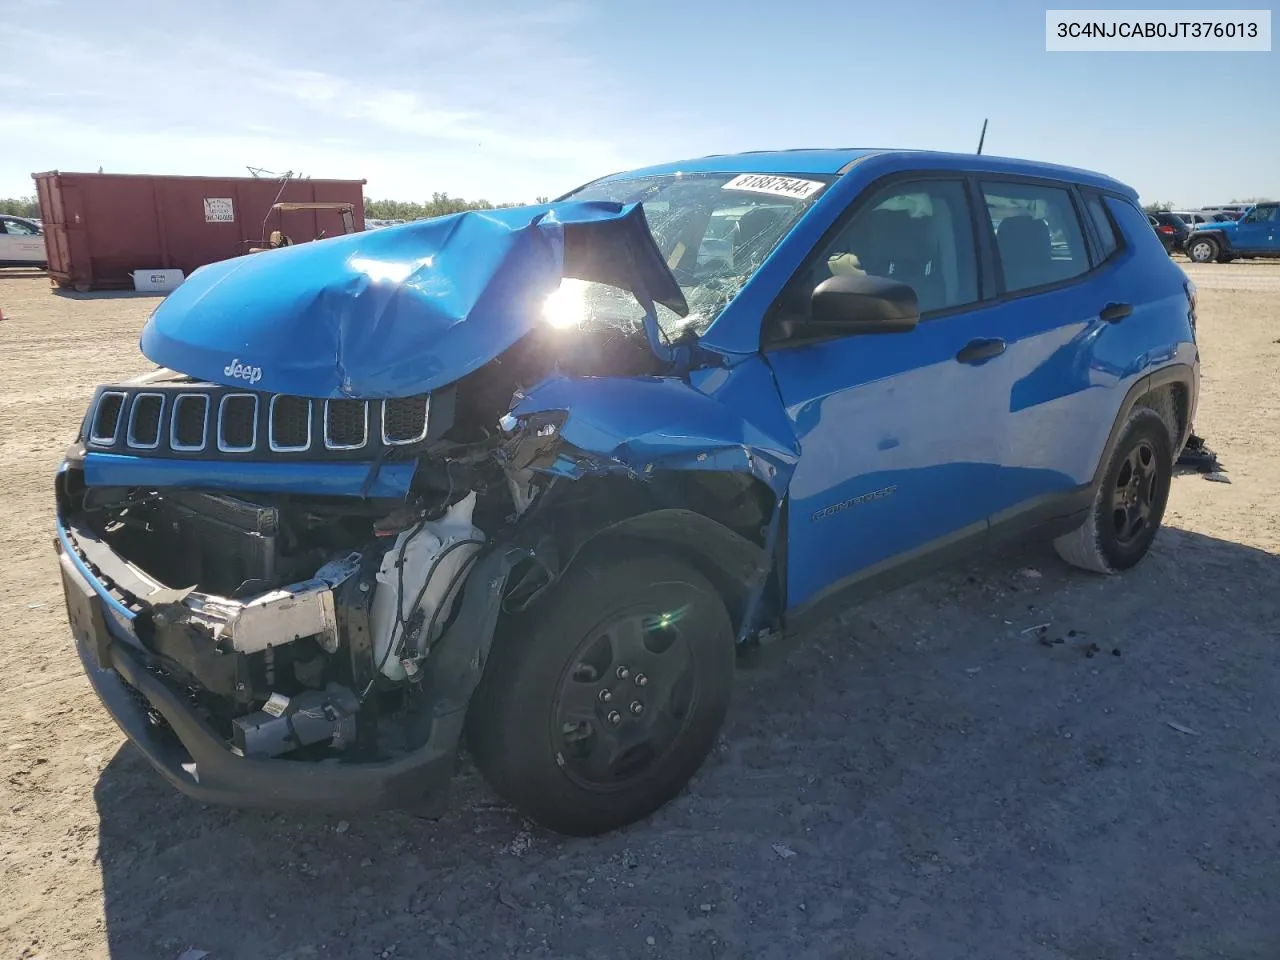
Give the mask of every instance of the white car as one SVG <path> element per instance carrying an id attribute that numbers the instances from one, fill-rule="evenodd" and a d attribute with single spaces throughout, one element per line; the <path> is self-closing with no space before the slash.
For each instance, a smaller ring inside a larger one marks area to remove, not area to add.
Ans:
<path id="1" fill-rule="evenodd" d="M 39 223 L 26 218 L 8 215 L 0 215 L 0 266 L 36 266 L 43 267 L 48 263 L 44 238 Z"/>

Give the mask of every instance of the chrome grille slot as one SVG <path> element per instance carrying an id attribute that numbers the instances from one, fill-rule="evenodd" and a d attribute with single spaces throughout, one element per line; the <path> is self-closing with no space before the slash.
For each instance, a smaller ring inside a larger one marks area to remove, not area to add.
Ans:
<path id="1" fill-rule="evenodd" d="M 228 393 L 223 396 L 219 404 L 218 427 L 218 449 L 223 452 L 251 452 L 257 444 L 258 397 L 254 394 L 240 393 Z"/>
<path id="2" fill-rule="evenodd" d="M 114 445 L 117 440 L 126 396 L 123 392 L 109 391 L 101 395 L 90 425 L 90 443 L 97 445 L 108 446 Z"/>
<path id="3" fill-rule="evenodd" d="M 402 445 L 420 442 L 426 437 L 428 428 L 429 398 L 425 397 L 387 399 L 381 403 L 382 423 L 382 442 L 388 445 Z"/>
<path id="4" fill-rule="evenodd" d="M 154 449 L 159 446 L 161 433 L 161 421 L 165 403 L 164 395 L 159 393 L 136 393 L 131 404 L 125 443 L 131 448 L 140 449 Z"/>
<path id="5" fill-rule="evenodd" d="M 210 400 L 206 394 L 183 393 L 175 398 L 171 414 L 170 437 L 170 448 L 176 451 L 199 451 L 205 447 L 207 440 L 208 415 Z"/>
<path id="6" fill-rule="evenodd" d="M 230 454 L 268 460 L 279 454 L 343 460 L 380 456 L 390 449 L 423 444 L 430 434 L 431 398 L 428 394 L 375 400 L 345 398 L 326 399 L 251 391 L 195 380 L 187 382 L 99 389 L 83 426 L 82 440 L 88 450 L 112 450 L 154 457 Z"/>
<path id="7" fill-rule="evenodd" d="M 368 402 L 360 400 L 325 400 L 324 419 L 325 447 L 332 450 L 352 450 L 364 447 L 368 439 Z"/>
<path id="8" fill-rule="evenodd" d="M 271 398 L 269 410 L 269 447 L 273 452 L 308 450 L 311 444 L 311 419 L 312 405 L 309 399 L 293 396 L 275 395 Z"/>

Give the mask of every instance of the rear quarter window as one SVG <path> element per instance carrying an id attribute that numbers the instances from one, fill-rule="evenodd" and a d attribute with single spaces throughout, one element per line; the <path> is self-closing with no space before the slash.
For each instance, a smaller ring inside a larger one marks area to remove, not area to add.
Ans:
<path id="1" fill-rule="evenodd" d="M 1130 201 L 1112 196 L 1104 197 L 1105 207 L 1122 236 L 1125 244 L 1140 249 L 1149 244 L 1153 244 L 1163 254 L 1165 249 L 1147 221 L 1147 215 Z"/>
<path id="2" fill-rule="evenodd" d="M 1104 262 L 1114 254 L 1120 245 L 1114 227 L 1101 198 L 1098 194 L 1090 192 L 1085 194 L 1085 203 L 1087 212 L 1097 235 L 1100 246 L 1100 261 Z"/>

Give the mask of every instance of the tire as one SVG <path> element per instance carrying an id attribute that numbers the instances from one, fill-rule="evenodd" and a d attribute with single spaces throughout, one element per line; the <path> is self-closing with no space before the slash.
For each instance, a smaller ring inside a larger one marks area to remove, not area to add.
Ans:
<path id="1" fill-rule="evenodd" d="M 1215 239 L 1208 237 L 1195 237 L 1187 244 L 1187 254 L 1193 263 L 1207 263 L 1216 259 L 1220 254 L 1220 247 Z"/>
<path id="2" fill-rule="evenodd" d="M 1170 425 L 1160 413 L 1148 406 L 1137 406 L 1129 415 L 1106 469 L 1087 519 L 1079 528 L 1056 539 L 1053 546 L 1061 558 L 1071 565 L 1094 572 L 1109 574 L 1134 567 L 1146 555 L 1159 529 L 1167 502 L 1172 477 L 1173 461 Z"/>
<path id="3" fill-rule="evenodd" d="M 613 556 L 597 552 L 579 559 L 553 593 L 522 616 L 505 623 L 468 712 L 467 739 L 477 766 L 492 788 L 536 823 L 562 834 L 585 836 L 606 832 L 646 817 L 677 795 L 704 762 L 724 721 L 731 693 L 736 647 L 730 620 L 717 590 L 697 571 L 676 557 L 621 552 Z"/>

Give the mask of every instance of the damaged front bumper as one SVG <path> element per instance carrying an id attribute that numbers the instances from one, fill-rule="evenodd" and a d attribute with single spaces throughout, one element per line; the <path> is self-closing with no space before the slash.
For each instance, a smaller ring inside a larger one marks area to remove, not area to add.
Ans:
<path id="1" fill-rule="evenodd" d="M 155 631 L 146 629 L 165 604 L 151 604 L 89 560 L 79 544 L 74 526 L 59 516 L 56 539 L 70 624 L 78 653 L 96 693 L 126 735 L 165 779 L 192 798 L 205 802 L 305 812 L 350 812 L 409 807 L 429 814 L 442 808 L 455 766 L 469 697 L 479 678 L 507 575 L 523 551 L 494 549 L 478 562 L 462 596 L 457 617 L 433 649 L 424 674 L 422 733 L 415 748 L 352 759 L 303 760 L 251 755 L 217 730 L 161 668 L 161 661 L 139 635 L 150 633 L 150 645 L 156 646 Z M 134 570 L 116 556 L 122 581 Z M 332 609 L 330 600 L 315 605 L 321 612 Z M 112 560 L 95 551 L 94 561 Z M 326 590 L 311 584 L 320 596 Z"/>

